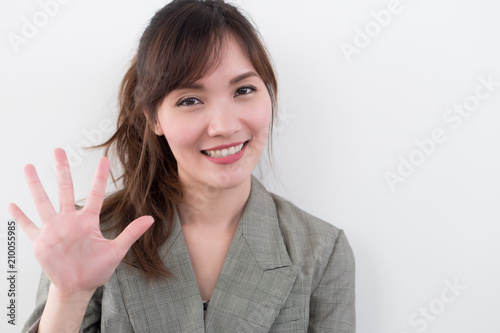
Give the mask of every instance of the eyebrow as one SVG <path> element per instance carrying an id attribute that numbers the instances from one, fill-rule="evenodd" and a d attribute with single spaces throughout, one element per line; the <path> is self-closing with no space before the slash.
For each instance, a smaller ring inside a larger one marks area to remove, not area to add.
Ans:
<path id="1" fill-rule="evenodd" d="M 255 76 L 259 76 L 254 72 L 253 71 L 249 71 L 247 72 L 239 75 L 235 77 L 229 81 L 229 85 L 233 85 L 249 77 Z M 204 86 L 200 84 L 194 83 L 189 83 L 176 88 L 179 89 L 195 89 L 200 90 L 204 88 Z"/>
<path id="2" fill-rule="evenodd" d="M 249 77 L 256 76 L 258 75 L 254 72 L 252 71 L 248 71 L 250 72 L 247 72 L 237 76 L 231 80 L 230 81 L 230 85 L 233 85 Z"/>

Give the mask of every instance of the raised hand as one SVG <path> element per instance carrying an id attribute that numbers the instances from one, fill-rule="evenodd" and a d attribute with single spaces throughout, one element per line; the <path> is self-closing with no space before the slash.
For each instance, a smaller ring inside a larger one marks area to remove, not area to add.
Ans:
<path id="1" fill-rule="evenodd" d="M 9 212 L 27 234 L 32 243 L 34 253 L 43 270 L 50 280 L 60 293 L 69 295 L 81 292 L 92 292 L 98 287 L 106 283 L 119 263 L 123 259 L 131 245 L 152 225 L 154 219 L 150 216 L 143 216 L 135 220 L 114 240 L 105 239 L 102 235 L 99 228 L 99 214 L 103 203 L 109 170 L 109 160 L 104 157 L 99 162 L 88 197 L 83 208 L 77 211 L 74 205 L 74 198 L 73 185 L 68 160 L 63 149 L 54 150 L 60 206 L 60 213 L 55 211 L 43 188 L 33 165 L 27 164 L 24 170 L 26 179 L 43 225 L 40 229 L 29 219 L 16 204 L 11 203 L 8 208 Z"/>

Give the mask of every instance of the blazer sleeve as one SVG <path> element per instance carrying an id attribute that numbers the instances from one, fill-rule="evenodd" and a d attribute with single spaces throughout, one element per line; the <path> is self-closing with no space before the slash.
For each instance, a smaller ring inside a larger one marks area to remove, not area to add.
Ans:
<path id="1" fill-rule="evenodd" d="M 42 270 L 37 292 L 36 299 L 35 308 L 22 329 L 22 333 L 37 333 L 39 322 L 42 315 L 47 298 L 50 285 L 50 281 Z M 102 291 L 102 286 L 96 290 L 96 291 L 88 304 L 80 330 L 81 333 L 96 333 L 100 332 L 101 307 Z"/>
<path id="2" fill-rule="evenodd" d="M 324 332 L 345 333 L 355 333 L 355 267 L 354 256 L 351 248 L 343 231 L 340 230 L 331 254 L 321 277 L 317 285 L 313 290 L 310 300 L 310 315 L 308 333 Z"/>

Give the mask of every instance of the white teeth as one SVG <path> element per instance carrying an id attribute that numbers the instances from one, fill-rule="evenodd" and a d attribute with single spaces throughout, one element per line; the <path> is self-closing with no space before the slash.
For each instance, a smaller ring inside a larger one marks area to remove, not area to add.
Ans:
<path id="1" fill-rule="evenodd" d="M 214 158 L 218 158 L 230 156 L 235 154 L 241 151 L 244 145 L 243 142 L 242 144 L 228 148 L 227 148 L 220 150 L 214 150 L 204 151 L 207 155 Z"/>

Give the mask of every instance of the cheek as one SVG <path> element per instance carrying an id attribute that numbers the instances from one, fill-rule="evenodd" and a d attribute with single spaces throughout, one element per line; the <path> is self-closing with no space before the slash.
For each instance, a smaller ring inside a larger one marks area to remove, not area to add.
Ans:
<path id="1" fill-rule="evenodd" d="M 189 151 L 190 152 L 194 150 L 200 133 L 197 122 L 192 119 L 184 119 L 182 117 L 174 119 L 164 119 L 163 124 L 164 135 L 173 153 L 175 158 L 179 161 L 182 157 L 183 152 Z"/>
<path id="2" fill-rule="evenodd" d="M 248 111 L 248 125 L 251 129 L 253 133 L 255 142 L 259 143 L 262 148 L 266 145 L 268 137 L 269 129 L 270 124 L 272 116 L 272 106 L 270 100 L 264 99 L 253 105 L 251 110 Z"/>

